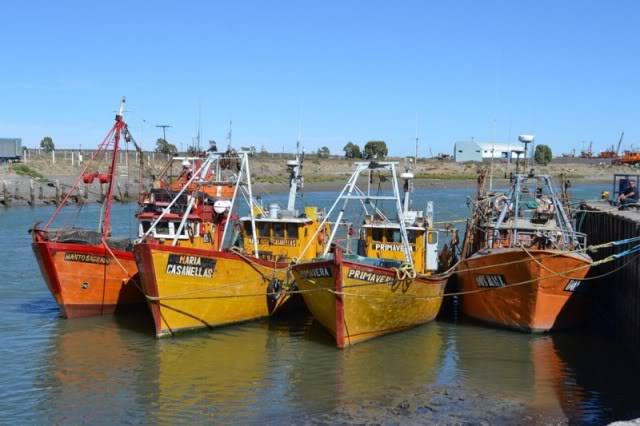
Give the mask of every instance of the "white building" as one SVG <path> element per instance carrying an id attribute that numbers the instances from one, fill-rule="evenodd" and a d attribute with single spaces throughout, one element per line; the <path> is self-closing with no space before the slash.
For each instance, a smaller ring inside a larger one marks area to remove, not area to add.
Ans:
<path id="1" fill-rule="evenodd" d="M 456 162 L 477 161 L 494 158 L 495 159 L 516 159 L 518 155 L 522 156 L 524 150 L 521 143 L 510 144 L 495 142 L 457 141 L 454 146 L 454 158 Z"/>

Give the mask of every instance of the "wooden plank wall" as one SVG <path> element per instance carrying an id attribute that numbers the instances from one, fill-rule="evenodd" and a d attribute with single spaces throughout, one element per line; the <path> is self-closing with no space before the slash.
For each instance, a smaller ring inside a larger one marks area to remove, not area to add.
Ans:
<path id="1" fill-rule="evenodd" d="M 636 359 L 640 360 L 640 255 L 636 254 L 616 260 L 592 269 L 589 276 L 596 277 L 604 274 L 608 274 L 589 282 L 589 293 L 594 301 L 593 306 L 599 319 L 605 319 L 611 328 L 632 351 Z M 584 206 L 585 212 L 579 214 L 577 222 L 579 231 L 584 232 L 588 235 L 588 244 L 591 245 L 640 236 L 640 211 L 618 211 L 604 202 L 594 202 Z M 617 249 L 609 248 L 600 250 L 596 253 L 590 253 L 595 260 L 599 260 L 615 252 L 630 248 L 638 244 L 637 242 Z"/>

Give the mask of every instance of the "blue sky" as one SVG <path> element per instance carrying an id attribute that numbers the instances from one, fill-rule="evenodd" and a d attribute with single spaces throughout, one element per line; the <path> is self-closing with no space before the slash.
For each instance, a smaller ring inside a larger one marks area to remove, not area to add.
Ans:
<path id="1" fill-rule="evenodd" d="M 36 146 L 44 135 L 52 136 L 58 147 L 95 146 L 112 123 L 112 116 L 122 94 L 128 99 L 127 121 L 147 149 L 161 133 L 154 124 L 172 124 L 166 138 L 186 147 L 197 133 L 199 108 L 202 112 L 203 139 L 225 140 L 229 120 L 233 120 L 234 145 L 263 145 L 271 151 L 293 150 L 300 126 L 307 151 L 325 145 L 337 153 L 348 140 L 362 144 L 371 139 L 387 140 L 392 155 L 412 154 L 417 120 L 422 155 L 451 151 L 455 140 L 516 140 L 518 133 L 536 133 L 538 143 L 550 144 L 556 153 L 582 148 L 582 141 L 593 141 L 595 151 L 617 142 L 620 131 L 625 130 L 625 144 L 640 147 L 640 3 L 636 1 L 504 1 L 460 1 L 222 2 L 66 2 L 8 2 L 2 7 L 0 86 L 0 136 L 22 137 L 25 145 Z"/>

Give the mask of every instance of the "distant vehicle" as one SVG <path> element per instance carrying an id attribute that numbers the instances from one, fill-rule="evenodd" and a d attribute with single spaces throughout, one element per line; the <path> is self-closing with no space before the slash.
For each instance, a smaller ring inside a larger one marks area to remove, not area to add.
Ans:
<path id="1" fill-rule="evenodd" d="M 615 164 L 621 165 L 622 164 L 626 164 L 631 165 L 640 164 L 640 151 L 625 151 L 623 156 L 619 157 L 615 160 Z"/>
<path id="2" fill-rule="evenodd" d="M 452 155 L 448 154 L 440 153 L 438 155 L 437 153 L 436 159 L 439 160 L 444 161 L 448 161 L 452 159 Z"/>
<path id="3" fill-rule="evenodd" d="M 0 138 L 0 162 L 16 161 L 20 161 L 22 158 L 22 153 L 21 138 Z"/>

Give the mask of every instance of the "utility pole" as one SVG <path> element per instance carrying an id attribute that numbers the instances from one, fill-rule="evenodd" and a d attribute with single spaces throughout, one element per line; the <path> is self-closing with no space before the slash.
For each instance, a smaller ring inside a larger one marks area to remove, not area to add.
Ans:
<path id="1" fill-rule="evenodd" d="M 232 122 L 230 119 L 229 124 L 229 131 L 227 136 L 228 144 L 228 151 L 232 150 L 231 149 L 232 143 Z"/>
<path id="2" fill-rule="evenodd" d="M 170 128 L 173 126 L 164 124 L 162 125 L 157 125 L 154 127 L 161 128 L 162 128 L 163 132 L 163 139 L 166 143 L 167 142 L 166 137 L 166 128 Z"/>

